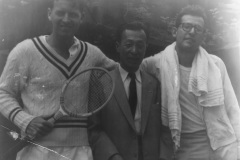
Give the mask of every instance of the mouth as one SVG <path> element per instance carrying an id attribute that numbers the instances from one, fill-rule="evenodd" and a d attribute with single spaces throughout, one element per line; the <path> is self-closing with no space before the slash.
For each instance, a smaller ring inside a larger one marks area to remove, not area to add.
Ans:
<path id="1" fill-rule="evenodd" d="M 73 27 L 65 25 L 60 25 L 60 28 L 63 29 L 71 29 Z"/>
<path id="2" fill-rule="evenodd" d="M 191 38 L 186 38 L 183 40 L 194 43 L 195 41 L 195 39 Z"/>
<path id="3" fill-rule="evenodd" d="M 133 64 L 140 64 L 142 60 L 141 59 L 137 59 L 136 58 L 132 59 L 129 59 L 129 62 Z"/>

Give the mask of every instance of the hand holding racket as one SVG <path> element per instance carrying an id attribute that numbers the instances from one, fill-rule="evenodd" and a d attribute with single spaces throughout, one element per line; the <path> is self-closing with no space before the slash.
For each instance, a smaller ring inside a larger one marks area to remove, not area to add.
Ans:
<path id="1" fill-rule="evenodd" d="M 84 70 L 70 78 L 63 86 L 61 95 L 60 100 L 60 108 L 56 114 L 52 118 L 47 121 L 53 123 L 60 118 L 64 116 L 70 116 L 78 118 L 83 117 L 88 117 L 102 109 L 105 106 L 112 96 L 115 86 L 113 79 L 106 69 L 94 67 Z"/>
<path id="2" fill-rule="evenodd" d="M 105 106 L 112 97 L 115 86 L 113 79 L 106 69 L 98 68 L 98 67 L 94 67 L 82 71 L 74 76 L 67 80 L 62 89 L 62 92 L 60 98 L 60 109 L 55 113 L 53 117 L 47 120 L 53 124 L 55 123 L 55 121 L 64 116 L 81 117 L 86 117 L 90 116 L 99 111 Z M 2 156 L 7 158 L 12 153 L 20 150 L 28 144 L 30 143 L 38 145 L 32 141 L 34 138 L 30 138 L 27 136 L 22 138 L 20 142 L 12 148 L 11 148 L 9 152 Z"/>

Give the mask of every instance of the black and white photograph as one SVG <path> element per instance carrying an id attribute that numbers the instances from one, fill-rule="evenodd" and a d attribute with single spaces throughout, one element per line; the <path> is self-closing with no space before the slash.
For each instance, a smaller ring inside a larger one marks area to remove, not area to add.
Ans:
<path id="1" fill-rule="evenodd" d="M 240 6 L 240 0 L 0 0 L 0 160 L 240 160 Z"/>

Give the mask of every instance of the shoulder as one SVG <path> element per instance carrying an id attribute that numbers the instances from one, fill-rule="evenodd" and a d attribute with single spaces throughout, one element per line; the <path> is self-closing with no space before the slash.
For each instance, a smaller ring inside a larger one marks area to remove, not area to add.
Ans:
<path id="1" fill-rule="evenodd" d="M 222 59 L 215 55 L 211 54 L 209 54 L 210 58 L 216 63 L 223 63 Z"/>
<path id="2" fill-rule="evenodd" d="M 28 48 L 33 46 L 33 43 L 31 39 L 26 39 L 16 45 L 14 48 L 23 48 L 28 49 Z"/>
<path id="3" fill-rule="evenodd" d="M 119 71 L 118 65 L 116 65 L 113 69 L 109 71 L 109 74 L 116 79 L 119 77 L 121 77 L 121 75 Z"/>
<path id="4" fill-rule="evenodd" d="M 13 48 L 9 54 L 9 58 L 13 57 L 17 57 L 22 58 L 20 57 L 25 57 L 26 53 L 27 55 L 28 50 L 32 50 L 30 49 L 33 48 L 34 45 L 31 39 L 27 39 L 19 43 Z"/>
<path id="5" fill-rule="evenodd" d="M 225 67 L 225 65 L 222 59 L 215 55 L 211 54 L 209 54 L 210 57 L 213 62 L 221 69 L 223 68 L 221 67 Z"/>
<path id="6" fill-rule="evenodd" d="M 162 52 L 158 52 L 160 53 L 157 53 L 144 59 L 143 62 L 145 63 L 149 63 L 150 62 L 151 63 L 158 62 L 162 55 Z"/>
<path id="7" fill-rule="evenodd" d="M 101 59 L 105 57 L 104 53 L 96 46 L 88 42 L 80 41 L 80 43 L 82 43 L 86 46 L 84 46 L 87 52 L 87 55 L 93 58 L 99 58 Z"/>
<path id="8" fill-rule="evenodd" d="M 79 40 L 80 43 L 84 44 L 87 48 L 88 50 L 97 52 L 101 52 L 101 50 L 96 46 L 88 42 L 83 41 Z"/>
<path id="9" fill-rule="evenodd" d="M 156 68 L 159 68 L 160 63 L 161 59 L 162 53 L 161 51 L 160 53 L 158 53 L 152 56 L 148 57 L 144 59 L 141 65 L 141 68 L 147 72 L 151 73 L 155 73 Z"/>

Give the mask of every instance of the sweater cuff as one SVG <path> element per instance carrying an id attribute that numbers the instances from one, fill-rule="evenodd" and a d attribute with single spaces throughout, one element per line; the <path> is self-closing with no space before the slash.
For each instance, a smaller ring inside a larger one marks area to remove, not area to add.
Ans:
<path id="1" fill-rule="evenodd" d="M 34 116 L 30 115 L 23 111 L 19 111 L 21 112 L 18 112 L 13 120 L 14 124 L 15 124 L 20 128 L 22 132 L 27 133 L 25 132 L 27 127 L 32 120 L 32 119 L 36 118 Z"/>

